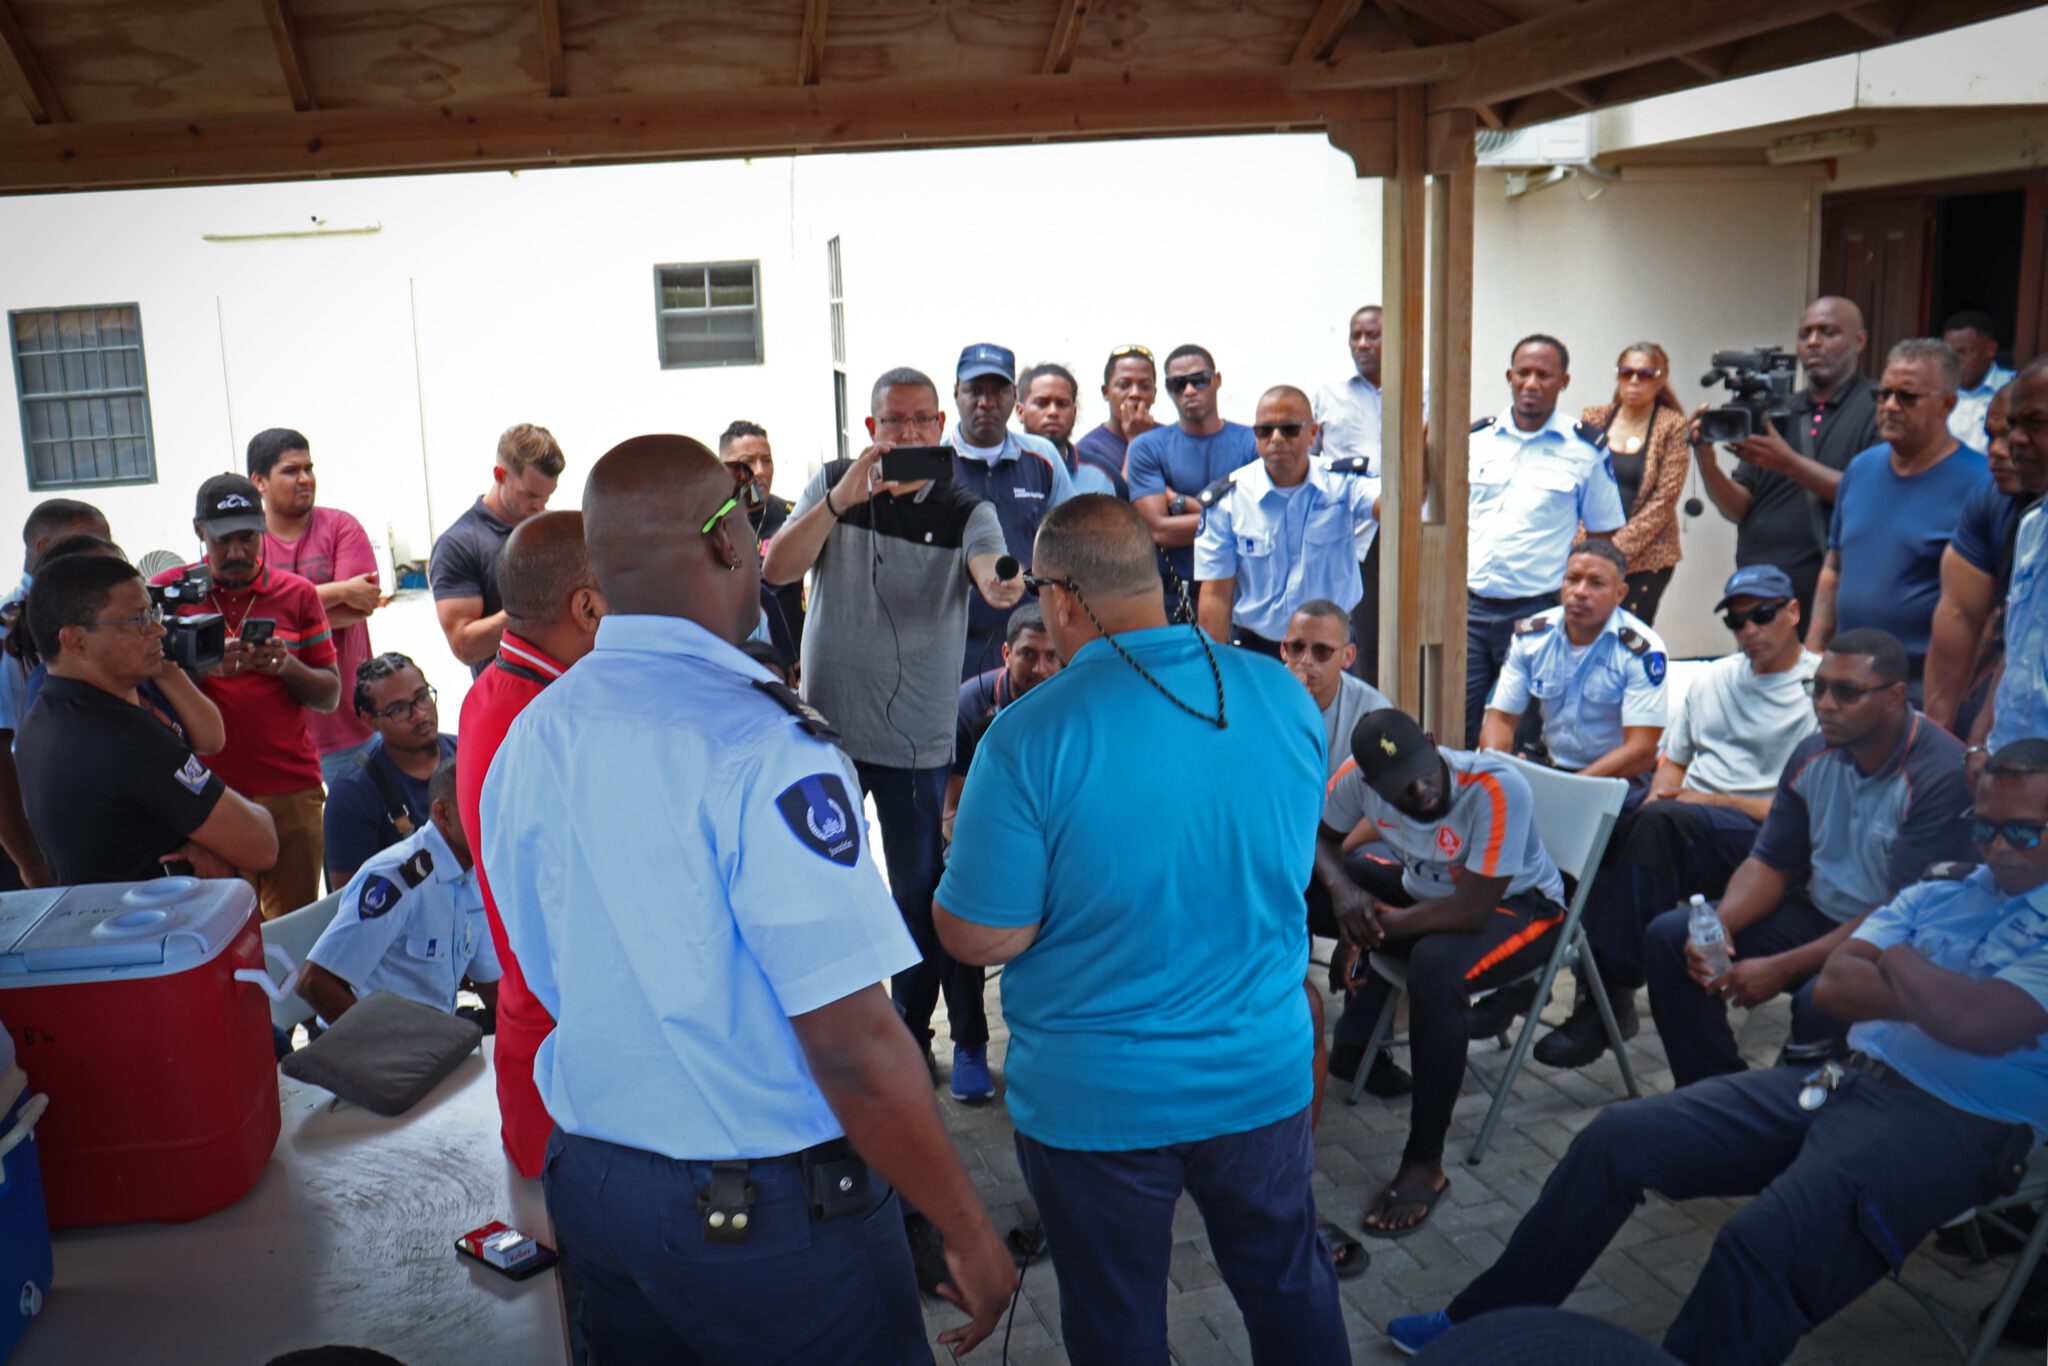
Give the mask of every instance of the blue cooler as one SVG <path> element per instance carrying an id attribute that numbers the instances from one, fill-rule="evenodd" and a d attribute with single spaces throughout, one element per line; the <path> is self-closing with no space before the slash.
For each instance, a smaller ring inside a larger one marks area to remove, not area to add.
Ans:
<path id="1" fill-rule="evenodd" d="M 0 1025 L 0 1360 L 10 1355 L 26 1331 L 30 1319 L 39 1312 L 53 1275 L 52 1249 L 33 1128 L 47 1104 L 47 1095 L 30 1095 L 25 1073 L 16 1065 L 12 1035 Z"/>

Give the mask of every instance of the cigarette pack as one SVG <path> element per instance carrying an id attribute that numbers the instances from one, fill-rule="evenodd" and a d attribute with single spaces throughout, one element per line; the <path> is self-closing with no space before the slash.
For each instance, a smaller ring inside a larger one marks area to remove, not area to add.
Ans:
<path id="1" fill-rule="evenodd" d="M 539 1247 L 535 1241 L 500 1221 L 494 1221 L 463 1236 L 459 1243 L 463 1250 L 498 1269 L 510 1271 L 538 1256 Z"/>

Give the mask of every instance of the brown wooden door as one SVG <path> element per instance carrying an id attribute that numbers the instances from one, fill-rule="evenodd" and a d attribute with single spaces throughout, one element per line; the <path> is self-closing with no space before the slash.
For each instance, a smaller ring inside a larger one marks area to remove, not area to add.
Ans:
<path id="1" fill-rule="evenodd" d="M 1821 293 L 1842 295 L 1856 302 L 1863 312 L 1870 337 L 1862 359 L 1865 372 L 1875 379 L 1892 344 L 1907 338 L 1926 335 L 1933 197 L 1924 193 L 1823 203 Z"/>

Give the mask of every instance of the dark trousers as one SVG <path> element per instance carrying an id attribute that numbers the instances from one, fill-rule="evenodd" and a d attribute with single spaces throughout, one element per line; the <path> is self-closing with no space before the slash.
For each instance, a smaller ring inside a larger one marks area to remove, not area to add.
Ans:
<path id="1" fill-rule="evenodd" d="M 1678 907 L 1653 918 L 1644 938 L 1644 965 L 1652 1011 L 1673 1075 L 1674 1086 L 1683 1087 L 1708 1077 L 1742 1071 L 1746 1067 L 1729 1024 L 1726 1005 L 1691 979 L 1683 954 L 1689 933 L 1689 907 Z M 1785 952 L 1821 938 L 1839 926 L 1800 894 L 1788 894 L 1778 908 L 1734 937 L 1737 958 L 1758 958 Z M 1847 1026 L 1817 1007 L 1812 999 L 1817 973 L 1796 984 L 1793 997 L 1792 1037 L 1795 1042 L 1814 1043 L 1846 1036 Z"/>
<path id="2" fill-rule="evenodd" d="M 1731 875 L 1747 856 L 1761 823 L 1740 810 L 1660 799 L 1623 815 L 1609 844 L 1610 855 L 1595 880 L 1582 920 L 1605 982 L 1618 988 L 1643 986 L 1643 938 L 1651 920 L 1697 893 L 1718 901 Z"/>
<path id="3" fill-rule="evenodd" d="M 1258 634 L 1233 623 L 1231 645 L 1278 660 L 1282 657 L 1279 642 Z"/>
<path id="4" fill-rule="evenodd" d="M 949 768 L 905 769 L 860 762 L 855 763 L 864 796 L 872 796 L 881 830 L 881 845 L 892 893 L 923 960 L 893 977 L 890 995 L 921 1047 L 931 1044 L 931 1019 L 942 992 L 947 1006 L 953 1043 L 981 1047 L 989 1039 L 983 995 L 984 969 L 955 961 L 939 943 L 933 923 L 933 899 L 943 869 L 942 808 Z"/>
<path id="5" fill-rule="evenodd" d="M 1168 1362 L 1166 1307 L 1175 1202 L 1185 1189 L 1203 1218 L 1217 1265 L 1243 1316 L 1257 1366 L 1334 1366 L 1351 1361 L 1331 1257 L 1317 1235 L 1318 1218 L 1310 1181 L 1315 1159 L 1307 1110 L 1243 1133 L 1157 1148 L 1113 1152 L 1061 1149 L 1017 1133 L 1015 1143 L 1023 1173 L 1042 1221 L 1059 1287 L 1064 1346 L 1073 1365 Z"/>
<path id="6" fill-rule="evenodd" d="M 1805 1333 L 1858 1298 L 1940 1223 L 1998 1193 L 2032 1144 L 2031 1130 L 1968 1115 L 1899 1080 L 1853 1070 L 1818 1111 L 1799 1109 L 1800 1071 L 1780 1068 L 1711 1079 L 1687 1089 L 1626 1101 L 1603 1110 L 1572 1144 L 1497 1262 L 1447 1306 L 1454 1323 L 1506 1306 L 1561 1304 L 1650 1190 L 1671 1200 L 1758 1195 L 1724 1226 L 1662 1346 L 1685 1363 L 1770 1363 L 1785 1360 Z"/>
<path id="7" fill-rule="evenodd" d="M 1675 565 L 1660 570 L 1629 573 L 1626 577 L 1627 592 L 1623 604 L 1624 608 L 1648 624 L 1653 624 L 1658 607 L 1674 573 Z"/>
<path id="8" fill-rule="evenodd" d="M 1514 622 L 1559 604 L 1558 594 L 1554 593 L 1502 600 L 1468 593 L 1467 624 L 1467 688 L 1464 747 L 1476 747 L 1488 695 L 1504 664 L 1512 641 Z"/>
<path id="9" fill-rule="evenodd" d="M 1532 891 L 1508 896 L 1477 931 L 1436 933 L 1385 942 L 1379 951 L 1406 959 L 1413 1083 L 1410 1129 L 1404 1162 L 1439 1163 L 1464 1076 L 1469 1043 L 1470 993 L 1507 983 L 1540 967 L 1553 946 L 1565 910 Z M 1362 963 L 1356 992 L 1348 999 L 1335 1031 L 1337 1041 L 1363 1048 L 1393 987 Z M 1393 906 L 1414 904 L 1402 885 L 1398 864 L 1347 863 L 1347 871 L 1375 896 Z"/>
<path id="10" fill-rule="evenodd" d="M 582 1284 L 583 1313 L 596 1359 L 606 1366 L 753 1366 L 767 1362 L 931 1363 L 900 1201 L 885 1181 L 871 1173 L 872 1201 L 865 1214 L 814 1223 L 800 1165 L 793 1157 L 752 1162 L 746 1177 L 757 1189 L 746 1243 L 707 1242 L 696 1200 L 710 1178 L 709 1162 L 679 1160 L 590 1138 L 563 1134 L 558 1128 L 549 1139 L 544 1180 L 549 1214 L 564 1251 L 575 1259 Z"/>
<path id="11" fill-rule="evenodd" d="M 1379 644 L 1378 635 L 1380 608 L 1380 555 L 1381 539 L 1377 534 L 1360 566 L 1363 595 L 1351 612 L 1351 622 L 1357 654 L 1350 672 L 1377 687 L 1379 680 L 1378 655 Z"/>

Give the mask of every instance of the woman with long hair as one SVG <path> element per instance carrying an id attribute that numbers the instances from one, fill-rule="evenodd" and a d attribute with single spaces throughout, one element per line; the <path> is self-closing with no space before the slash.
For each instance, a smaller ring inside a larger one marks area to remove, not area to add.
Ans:
<path id="1" fill-rule="evenodd" d="M 1614 474 L 1629 518 L 1612 541 L 1628 557 L 1628 594 L 1623 606 L 1649 624 L 1681 556 L 1677 512 L 1689 466 L 1689 452 L 1685 443 L 1687 415 L 1669 384 L 1669 356 L 1656 342 L 1637 342 L 1626 348 L 1617 360 L 1615 396 L 1611 402 L 1585 408 L 1582 420 L 1605 431 Z"/>

